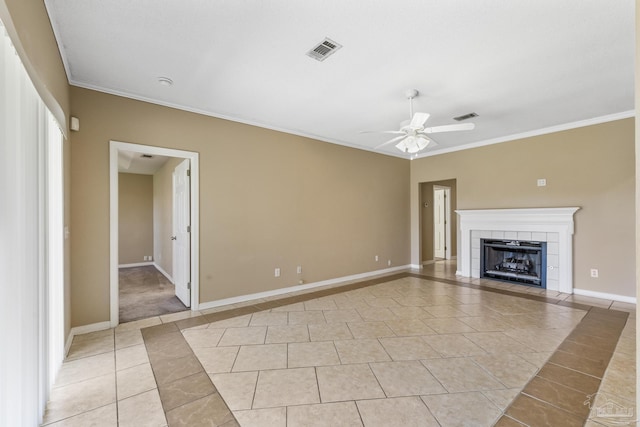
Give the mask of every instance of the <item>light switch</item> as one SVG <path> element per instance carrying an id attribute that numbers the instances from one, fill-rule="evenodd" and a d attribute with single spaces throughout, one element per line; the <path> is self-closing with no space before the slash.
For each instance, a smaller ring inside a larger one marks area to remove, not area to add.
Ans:
<path id="1" fill-rule="evenodd" d="M 546 186 L 546 179 L 538 179 L 537 182 L 537 186 L 540 187 Z"/>

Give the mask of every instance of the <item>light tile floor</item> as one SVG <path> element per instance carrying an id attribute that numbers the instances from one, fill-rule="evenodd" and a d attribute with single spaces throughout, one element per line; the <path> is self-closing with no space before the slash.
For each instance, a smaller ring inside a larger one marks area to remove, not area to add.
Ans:
<path id="1" fill-rule="evenodd" d="M 583 317 L 586 311 L 414 277 L 405 278 L 182 330 L 183 336 L 241 426 L 363 425 L 367 426 L 416 425 L 450 426 L 463 425 L 492 426 L 511 402 Z M 218 308 L 201 312 L 185 312 L 123 324 L 116 328 L 75 337 L 48 403 L 44 424 L 54 426 L 170 426 L 158 389 L 140 329 L 222 310 Z M 597 408 L 609 402 L 635 407 L 635 305 L 590 299 L 487 281 L 482 284 L 502 289 L 541 294 L 555 298 L 631 312 L 592 407 Z M 435 266 L 430 274 L 455 280 L 451 268 Z M 599 426 L 595 411 L 587 425 Z M 179 400 L 172 404 L 179 410 Z"/>
<path id="2" fill-rule="evenodd" d="M 258 410 L 281 409 L 271 415 L 290 425 L 297 423 L 302 414 L 323 414 L 322 419 L 353 420 L 354 425 L 409 425 L 413 422 L 429 420 L 434 425 L 459 425 L 464 420 L 491 426 L 510 401 L 539 369 L 530 359 L 545 360 L 581 319 L 584 311 L 467 288 L 410 277 L 389 282 L 252 315 L 243 324 L 225 328 L 226 324 L 213 323 L 182 331 L 185 337 L 200 359 L 219 391 L 242 425 L 263 425 Z M 235 348 L 225 366 L 208 366 L 198 349 L 203 348 Z M 212 340 L 202 340 L 202 333 L 211 333 Z M 539 318 L 553 318 L 541 326 Z M 231 364 L 237 346 L 239 350 Z"/>

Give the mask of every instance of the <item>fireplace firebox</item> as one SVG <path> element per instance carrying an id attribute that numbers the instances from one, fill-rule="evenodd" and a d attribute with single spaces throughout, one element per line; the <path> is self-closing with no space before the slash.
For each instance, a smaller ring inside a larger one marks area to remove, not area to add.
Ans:
<path id="1" fill-rule="evenodd" d="M 480 277 L 482 277 L 524 285 L 546 288 L 546 242 L 486 239 L 480 239 L 481 248 L 480 253 Z"/>

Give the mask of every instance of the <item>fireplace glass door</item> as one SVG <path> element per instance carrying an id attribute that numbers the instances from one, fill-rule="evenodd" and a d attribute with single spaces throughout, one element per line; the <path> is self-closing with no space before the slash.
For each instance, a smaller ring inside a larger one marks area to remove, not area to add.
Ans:
<path id="1" fill-rule="evenodd" d="M 513 283 L 546 288 L 546 242 L 519 241 L 487 239 L 481 239 L 481 255 L 480 276 Z"/>

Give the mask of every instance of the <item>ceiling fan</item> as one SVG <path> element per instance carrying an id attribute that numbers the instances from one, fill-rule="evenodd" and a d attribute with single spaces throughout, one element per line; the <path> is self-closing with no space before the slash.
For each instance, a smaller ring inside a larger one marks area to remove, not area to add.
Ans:
<path id="1" fill-rule="evenodd" d="M 424 127 L 431 114 L 419 112 L 413 113 L 413 99 L 420 93 L 415 89 L 411 89 L 404 92 L 410 103 L 410 119 L 400 123 L 400 129 L 396 131 L 382 131 L 379 133 L 396 134 L 400 135 L 379 145 L 374 148 L 379 149 L 390 144 L 397 142 L 396 146 L 400 151 L 413 154 L 422 150 L 430 144 L 435 145 L 436 143 L 427 136 L 430 134 L 435 133 L 455 131 L 470 130 L 474 129 L 475 125 L 470 123 L 447 125 L 432 127 Z"/>

